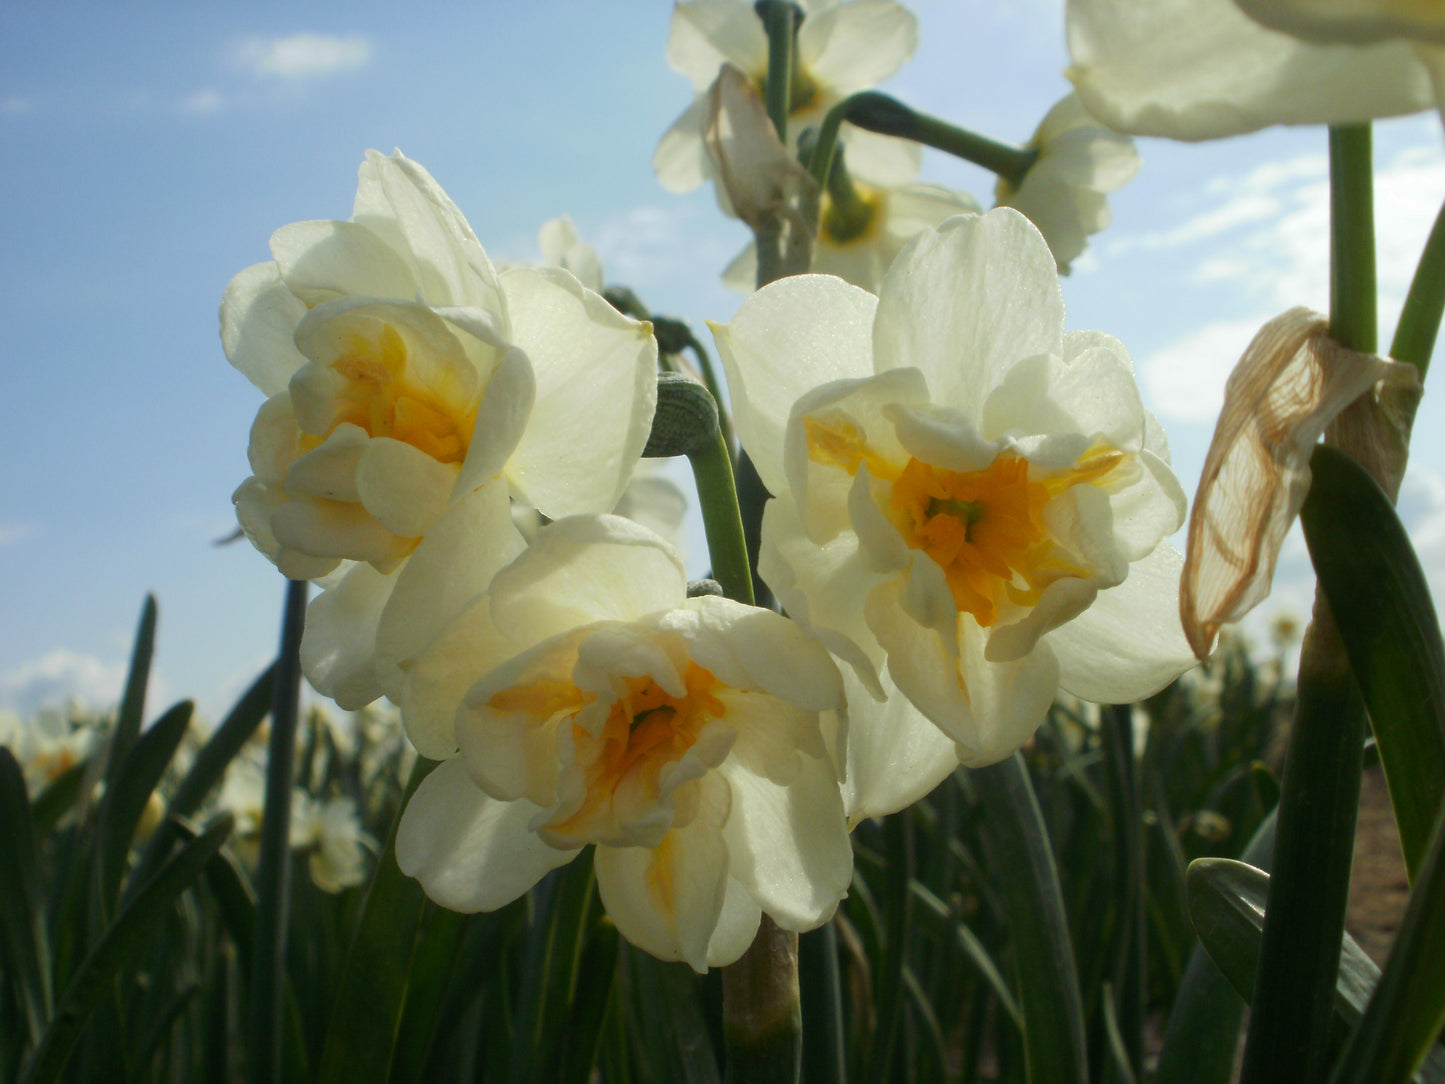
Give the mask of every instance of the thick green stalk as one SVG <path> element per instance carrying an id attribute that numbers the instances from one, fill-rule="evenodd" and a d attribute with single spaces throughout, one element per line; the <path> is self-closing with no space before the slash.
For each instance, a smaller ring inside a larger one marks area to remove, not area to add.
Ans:
<path id="1" fill-rule="evenodd" d="M 794 52 L 797 28 L 802 16 L 800 9 L 794 4 L 781 0 L 761 0 L 755 6 L 765 28 L 768 40 L 768 73 L 766 87 L 766 102 L 768 114 L 781 142 L 787 143 L 787 121 L 791 105 Z"/>
<path id="2" fill-rule="evenodd" d="M 1445 306 L 1445 205 L 1442 205 L 1428 238 L 1405 301 L 1390 350 L 1391 358 L 1417 365 L 1423 380 L 1428 369 Z"/>
<path id="3" fill-rule="evenodd" d="M 1278 833 L 1241 1082 L 1245 1084 L 1305 1084 L 1328 1076 L 1328 1033 L 1343 932 L 1367 717 L 1328 604 L 1317 590 L 1313 619 L 1302 645 L 1296 707 L 1278 809 Z M 1376 331 L 1372 185 L 1369 127 L 1365 125 L 1331 129 L 1331 335 L 1343 344 L 1364 352 L 1374 352 Z"/>
<path id="4" fill-rule="evenodd" d="M 863 129 L 911 140 L 979 165 L 997 174 L 1009 185 L 1017 187 L 1038 157 L 1038 151 L 994 140 L 917 111 L 889 96 L 875 91 L 864 91 L 849 97 L 835 106 L 823 124 L 813 162 L 825 166 L 831 158 L 839 124 L 844 119 Z"/>
<path id="5" fill-rule="evenodd" d="M 308 584 L 304 581 L 288 581 L 286 594 L 272 714 L 258 870 L 258 886 L 249 1013 L 251 1079 L 282 1081 L 282 1035 L 286 945 L 290 887 L 290 810 L 301 677 L 300 645 L 304 624 Z"/>
<path id="6" fill-rule="evenodd" d="M 712 566 L 712 574 L 728 598 L 749 604 L 754 604 L 753 583 L 735 485 L 731 456 L 720 426 L 710 438 L 688 456 L 694 474 Z"/>

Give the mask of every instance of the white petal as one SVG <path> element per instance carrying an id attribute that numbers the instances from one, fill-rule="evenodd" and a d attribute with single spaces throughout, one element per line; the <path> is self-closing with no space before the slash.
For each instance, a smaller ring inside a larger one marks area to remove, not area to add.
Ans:
<path id="1" fill-rule="evenodd" d="M 1071 0 L 1068 9 L 1068 35 L 1073 64 L 1067 73 L 1089 112 L 1117 131 L 1189 140 L 1212 139 L 1252 131 L 1274 124 L 1346 123 L 1427 109 L 1434 101 L 1428 79 L 1406 44 L 1314 46 L 1266 29 L 1246 17 L 1232 0 Z"/>
<path id="2" fill-rule="evenodd" d="M 356 564 L 334 585 L 327 588 L 309 604 L 301 649 L 302 670 L 317 691 L 332 698 L 345 710 L 357 710 L 383 695 L 374 670 L 375 634 L 381 613 L 395 581 L 395 575 L 383 575 L 367 564 Z"/>
<path id="3" fill-rule="evenodd" d="M 836 668 L 823 647 L 805 635 L 798 625 L 778 613 L 715 596 L 705 596 L 687 600 L 684 611 L 674 611 L 659 627 L 682 630 L 691 658 L 727 684 L 738 689 L 760 691 L 815 712 L 842 706 L 842 692 Z M 684 615 L 696 618 L 686 622 Z"/>
<path id="4" fill-rule="evenodd" d="M 460 471 L 459 465 L 440 462 L 410 444 L 390 438 L 378 437 L 368 442 L 357 464 L 355 477 L 356 491 L 363 506 L 388 530 L 402 537 L 416 537 L 424 535 L 446 506 Z"/>
<path id="5" fill-rule="evenodd" d="M 1193 653 L 1185 639 L 1179 615 L 1179 583 L 1183 561 L 1173 547 L 1163 543 L 1153 554 L 1130 565 L 1125 582 L 1100 593 L 1092 606 L 1073 621 L 1049 633 L 1045 639 L 1059 660 L 1061 688 L 1077 697 L 1101 703 L 1130 703 L 1149 696 L 1195 664 Z"/>
<path id="6" fill-rule="evenodd" d="M 498 909 L 525 893 L 547 872 L 573 859 L 577 851 L 557 849 L 541 841 L 527 825 L 540 810 L 526 802 L 498 802 L 477 789 L 458 760 L 447 761 L 437 767 L 423 780 L 404 811 L 397 830 L 396 855 L 401 871 L 419 880 L 430 899 L 453 911 L 468 913 Z"/>
<path id="7" fill-rule="evenodd" d="M 735 878 L 729 877 L 726 884 L 723 903 L 712 938 L 709 943 L 707 963 L 711 967 L 722 967 L 735 962 L 746 952 L 756 938 L 761 918 L 761 908 L 748 892 Z"/>
<path id="8" fill-rule="evenodd" d="M 489 600 L 482 596 L 455 617 L 402 670 L 403 684 L 398 702 L 407 735 L 422 756 L 440 760 L 457 754 L 456 716 L 467 691 L 493 667 L 506 659 L 515 650 L 509 638 L 499 631 L 491 621 Z M 379 648 L 386 633 L 389 614 L 384 613 L 378 636 Z M 384 665 L 388 654 L 382 650 L 379 661 Z"/>
<path id="9" fill-rule="evenodd" d="M 1311 41 L 1357 44 L 1399 37 L 1445 44 L 1445 14 L 1433 0 L 1406 0 L 1402 3 L 1394 0 L 1237 0 L 1239 7 L 1262 25 Z"/>
<path id="10" fill-rule="evenodd" d="M 702 134 L 708 110 L 708 101 L 705 95 L 695 98 L 691 105 L 680 115 L 663 135 L 653 155 L 653 168 L 662 187 L 670 192 L 683 193 L 699 187 L 714 171 L 707 153 Z M 716 74 L 715 69 L 704 89 Z"/>
<path id="11" fill-rule="evenodd" d="M 600 898 L 625 939 L 663 960 L 684 960 L 701 974 L 711 963 L 708 952 L 721 915 L 729 874 L 728 850 L 721 833 L 730 801 L 726 782 L 718 778 L 708 778 L 697 816 L 685 827 L 672 829 L 658 848 L 598 846 L 595 865 Z"/>
<path id="12" fill-rule="evenodd" d="M 784 499 L 769 501 L 764 510 L 759 572 L 792 618 L 859 674 L 858 678 L 882 698 L 877 672 L 883 665 L 883 653 L 865 620 L 858 602 L 881 577 L 862 560 L 856 535 L 845 531 L 823 546 L 816 546 L 808 537 L 791 502 Z"/>
<path id="13" fill-rule="evenodd" d="M 285 474 L 286 492 L 294 497 L 310 497 L 334 501 L 357 503 L 359 499 L 357 488 L 357 466 L 371 439 L 366 431 L 351 423 L 343 423 L 335 428 L 321 444 L 291 463 Z"/>
<path id="14" fill-rule="evenodd" d="M 266 395 L 273 396 L 285 390 L 291 376 L 306 360 L 295 347 L 294 337 L 296 326 L 307 311 L 305 305 L 283 284 L 274 260 L 246 268 L 231 279 L 224 293 L 220 311 L 220 332 L 224 352 L 231 363 Z"/>
<path id="15" fill-rule="evenodd" d="M 546 526 L 529 549 L 496 576 L 492 586 L 494 619 L 521 642 L 534 643 L 572 627 L 603 621 L 631 621 L 680 606 L 686 595 L 686 572 L 679 557 L 666 542 L 642 526 L 616 516 L 576 516 Z"/>
<path id="16" fill-rule="evenodd" d="M 352 220 L 376 231 L 398 251 L 408 253 L 416 286 L 412 294 L 395 296 L 417 296 L 433 305 L 478 306 L 496 311 L 504 311 L 494 269 L 460 210 L 424 168 L 398 152 L 388 157 L 370 150 L 359 172 L 358 188 Z"/>
<path id="17" fill-rule="evenodd" d="M 797 48 L 799 61 L 807 67 L 811 75 L 840 98 L 858 90 L 867 89 L 895 74 L 913 54 L 917 45 L 917 20 L 911 11 L 893 0 L 851 0 L 807 15 L 798 31 Z"/>
<path id="18" fill-rule="evenodd" d="M 458 490 L 471 490 L 481 487 L 499 475 L 510 459 L 530 422 L 535 392 L 535 379 L 530 361 L 520 349 L 512 348 L 505 352 L 483 391 L 467 454 L 457 484 Z"/>
<path id="19" fill-rule="evenodd" d="M 501 478 L 458 500 L 435 522 L 401 571 L 377 633 L 378 670 L 391 695 L 400 691 L 398 665 L 416 656 L 465 607 L 486 590 L 496 572 L 523 551 L 525 543 L 511 520 L 506 481 Z M 503 659 L 477 660 L 476 678 Z"/>
<path id="20" fill-rule="evenodd" d="M 927 406 L 929 392 L 922 374 L 917 369 L 898 369 L 862 378 L 833 380 L 804 393 L 794 405 L 785 434 L 784 461 L 788 487 L 813 540 L 822 545 L 847 526 L 849 494 L 857 474 L 866 468 L 879 477 L 891 477 L 902 470 L 909 454 L 897 438 L 894 416 L 898 406 Z"/>
<path id="21" fill-rule="evenodd" d="M 748 297 L 728 325 L 710 324 L 725 368 L 738 436 L 770 492 L 779 493 L 786 484 L 783 469 L 783 436 L 791 407 L 805 392 L 828 381 L 873 375 L 870 335 L 877 300 L 866 292 L 832 277 L 808 275 L 784 278 Z"/>
<path id="22" fill-rule="evenodd" d="M 781 928 L 799 931 L 815 928 L 831 916 L 850 885 L 852 869 L 852 851 L 835 771 L 825 758 L 803 757 L 801 774 L 784 788 L 729 761 L 719 770 L 730 782 L 733 798 L 732 811 L 724 830 L 733 873 Z"/>
<path id="23" fill-rule="evenodd" d="M 510 309 L 514 341 L 528 354 L 536 375 L 536 397 L 530 422 L 511 460 L 510 473 L 532 503 L 552 519 L 575 513 L 610 511 L 622 494 L 649 435 L 656 401 L 657 348 L 649 324 L 623 316 L 599 295 L 585 289 L 569 272 L 554 268 L 512 268 L 501 276 Z"/>
<path id="24" fill-rule="evenodd" d="M 386 530 L 358 504 L 307 499 L 286 501 L 272 513 L 270 524 L 273 534 L 281 545 L 313 557 L 340 558 L 369 563 L 381 571 L 391 571 L 413 546 L 412 540 L 402 539 Z"/>
<path id="25" fill-rule="evenodd" d="M 923 371 L 934 403 L 959 409 L 976 419 L 987 396 L 1016 362 L 1039 353 L 1061 353 L 1064 309 L 1053 258 L 1038 231 L 1015 211 L 1001 207 L 984 216 L 960 216 L 918 236 L 892 264 L 882 288 L 874 332 L 874 350 L 879 370 L 913 366 Z"/>
<path id="26" fill-rule="evenodd" d="M 339 297 L 388 298 L 410 301 L 416 294 L 417 285 L 404 257 L 369 229 L 351 222 L 329 221 L 311 221 L 290 224 L 276 231 L 271 237 L 271 250 L 285 285 L 307 306 L 314 306 Z"/>
<path id="27" fill-rule="evenodd" d="M 1013 754 L 1029 739 L 1043 722 L 1059 688 L 1059 666 L 1047 640 L 1040 642 L 1032 653 L 1014 662 L 998 663 L 985 661 L 982 642 L 983 631 L 966 615 L 960 621 L 960 677 L 968 692 L 972 718 L 968 727 L 951 727 L 946 721 L 935 719 L 943 729 L 959 741 L 958 755 L 964 766 L 975 767 L 995 763 Z"/>
<path id="28" fill-rule="evenodd" d="M 883 816 L 901 810 L 926 795 L 958 766 L 956 742 L 930 721 L 899 692 L 887 673 L 882 678 L 886 699 L 876 700 L 849 670 L 842 673 L 848 698 L 847 773 L 841 791 L 850 825 L 867 818 Z"/>
<path id="29" fill-rule="evenodd" d="M 667 59 L 670 67 L 690 77 L 695 92 L 700 94 L 708 89 L 722 64 L 729 63 L 750 75 L 765 71 L 767 60 L 767 41 L 762 22 L 751 8 L 734 0 L 684 0 L 674 6 L 667 45 Z"/>

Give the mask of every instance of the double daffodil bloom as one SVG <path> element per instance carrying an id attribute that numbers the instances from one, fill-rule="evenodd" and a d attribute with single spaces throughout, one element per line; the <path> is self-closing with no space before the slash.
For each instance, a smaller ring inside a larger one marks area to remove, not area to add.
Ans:
<path id="1" fill-rule="evenodd" d="M 1089 113 L 1117 131 L 1187 140 L 1222 138 L 1277 124 L 1343 124 L 1419 111 L 1436 103 L 1431 77 L 1440 70 L 1437 45 L 1417 46 L 1418 42 L 1440 42 L 1441 16 L 1433 5 L 1372 0 L 1068 0 L 1067 27 L 1072 64 L 1067 73 Z"/>
<path id="2" fill-rule="evenodd" d="M 1060 273 L 1067 273 L 1073 260 L 1084 252 L 1087 237 L 1104 229 L 1111 222 L 1106 196 L 1126 184 L 1138 171 L 1140 161 L 1131 139 L 1102 127 L 1086 110 L 1076 95 L 1071 94 L 1054 105 L 1043 119 L 1029 145 L 1039 154 L 1017 187 L 1001 177 L 996 188 L 997 205 L 1015 207 L 1042 232 L 1053 253 Z"/>
<path id="3" fill-rule="evenodd" d="M 752 942 L 763 910 L 787 930 L 811 929 L 830 917 L 851 881 L 851 852 L 836 771 L 818 715 L 842 707 L 840 677 L 827 652 L 779 614 L 716 597 L 686 598 L 685 571 L 675 552 L 651 532 L 618 516 L 565 518 L 542 529 L 537 539 L 410 668 L 403 720 L 422 755 L 445 760 L 421 785 L 403 813 L 396 842 L 397 862 L 441 905 L 459 911 L 493 910 L 517 898 L 547 873 L 592 844 L 601 901 L 625 938 L 659 958 L 686 961 L 697 971 L 735 961 Z"/>
<path id="4" fill-rule="evenodd" d="M 799 4 L 805 15 L 797 33 L 789 127 L 790 144 L 809 126 L 818 126 L 829 108 L 852 93 L 869 88 L 893 75 L 912 55 L 918 42 L 915 16 L 894 0 L 808 0 Z M 714 167 L 702 139 L 707 116 L 707 94 L 725 63 L 745 73 L 761 91 L 767 82 L 768 46 L 764 25 L 749 0 L 681 0 L 674 9 L 667 47 L 668 64 L 692 80 L 694 100 L 663 136 L 652 160 L 659 180 L 669 191 L 686 192 L 714 178 Z M 858 178 L 880 185 L 897 185 L 913 180 L 921 157 L 916 144 L 859 130 L 850 130 L 847 138 L 850 167 Z M 718 198 L 727 205 L 721 187 Z"/>
<path id="5" fill-rule="evenodd" d="M 979 211 L 979 205 L 967 193 L 932 184 L 914 182 L 893 187 L 855 183 L 857 202 L 852 208 L 841 209 L 826 191 L 822 196 L 819 230 L 813 250 L 812 271 L 832 275 L 871 291 L 876 291 L 893 259 L 916 234 L 957 214 Z M 747 294 L 755 288 L 757 269 L 756 243 L 751 243 L 723 272 L 723 282 L 730 288 Z"/>
<path id="6" fill-rule="evenodd" d="M 513 494 L 552 516 L 611 509 L 625 487 L 648 434 L 655 400 L 656 347 L 648 325 L 625 317 L 561 269 L 494 268 L 459 210 L 424 169 L 401 155 L 369 152 L 362 166 L 352 219 L 293 223 L 272 235 L 272 260 L 241 271 L 228 286 L 221 309 L 221 341 L 231 362 L 268 396 L 252 428 L 249 453 L 253 473 L 235 493 L 238 518 L 248 537 L 291 579 L 328 578 L 309 615 L 302 657 L 312 684 L 350 709 L 365 704 L 400 681 L 394 663 L 422 647 L 448 615 L 484 587 L 493 566 L 456 560 L 458 553 L 485 552 L 497 568 L 522 547 L 508 513 Z"/>
<path id="7" fill-rule="evenodd" d="M 923 735 L 892 689 L 952 740 L 964 764 L 983 765 L 1007 756 L 1034 733 L 1058 690 L 1099 702 L 1129 702 L 1153 692 L 1193 663 L 1177 615 L 1180 560 L 1164 539 L 1182 524 L 1185 497 L 1169 467 L 1163 431 L 1141 405 L 1128 355 L 1115 339 L 1099 333 L 1063 333 L 1063 307 L 1053 258 L 1037 229 L 1006 207 L 982 216 L 960 216 L 921 234 L 894 262 L 877 297 L 825 275 L 775 281 L 745 301 L 731 323 L 713 328 L 735 402 L 737 431 L 774 498 L 765 508 L 760 570 L 789 613 L 853 668 L 857 684 L 883 702 L 849 699 L 848 772 L 870 770 L 858 751 L 899 747 L 914 779 L 878 779 L 850 795 L 855 817 L 909 800 L 948 769 L 938 742 Z"/>

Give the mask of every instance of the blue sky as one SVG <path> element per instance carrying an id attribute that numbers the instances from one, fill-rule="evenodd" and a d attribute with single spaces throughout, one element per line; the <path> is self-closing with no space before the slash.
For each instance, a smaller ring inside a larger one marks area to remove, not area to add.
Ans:
<path id="1" fill-rule="evenodd" d="M 399 147 L 426 166 L 459 204 L 494 257 L 531 259 L 540 223 L 566 211 L 601 253 L 610 281 L 631 285 L 656 312 L 726 321 L 738 303 L 716 276 L 747 239 L 743 227 L 718 215 L 710 192 L 676 197 L 657 186 L 649 162 L 658 137 L 688 102 L 688 82 L 665 65 L 669 3 L 431 4 L 80 5 L 9 0 L 0 10 L 0 245 L 0 324 L 5 330 L 0 375 L 0 706 L 24 711 L 72 692 L 102 702 L 116 695 L 141 598 L 150 590 L 160 599 L 159 698 L 194 697 L 213 718 L 274 652 L 282 580 L 249 545 L 213 546 L 234 527 L 229 494 L 246 475 L 246 436 L 261 396 L 225 362 L 217 337 L 217 303 L 231 274 L 266 257 L 269 233 L 292 220 L 347 217 L 364 149 Z M 1178 473 L 1192 492 L 1227 371 L 1259 323 L 1294 304 L 1326 304 L 1324 131 L 1279 130 L 1203 146 L 1141 140 L 1142 172 L 1112 200 L 1115 220 L 1065 282 L 1070 327 L 1108 330 L 1132 349 L 1147 399 L 1170 431 Z M 914 60 L 885 88 L 913 105 L 999 138 L 1022 141 L 1066 87 L 1061 3 L 1051 0 L 931 0 L 914 4 L 923 37 Z M 1377 126 L 1381 290 L 1387 331 L 1445 188 L 1440 119 L 1431 114 Z M 1445 588 L 1445 418 L 1427 396 L 1401 507 L 1436 583 Z M 1275 599 L 1262 609 L 1304 611 L 1309 573 L 1297 543 L 1286 554 Z M 922 175 L 990 199 L 991 177 L 929 153 Z"/>

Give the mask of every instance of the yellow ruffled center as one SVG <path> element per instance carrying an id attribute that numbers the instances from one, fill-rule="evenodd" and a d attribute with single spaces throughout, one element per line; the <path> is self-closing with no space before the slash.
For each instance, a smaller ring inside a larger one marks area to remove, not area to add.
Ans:
<path id="1" fill-rule="evenodd" d="M 586 842 L 606 835 L 614 822 L 614 805 L 621 791 L 628 810 L 639 810 L 661 799 L 661 773 L 689 753 L 706 724 L 725 715 L 725 706 L 716 694 L 720 684 L 710 671 L 690 661 L 684 676 L 684 693 L 675 697 L 648 676 L 625 678 L 623 693 L 615 700 L 599 732 L 576 721 L 575 714 L 596 698 L 574 691 L 572 735 L 586 789 L 581 805 L 566 818 L 548 825 L 548 832 Z M 531 698 L 510 689 L 492 698 L 492 706 L 513 710 Z M 545 707 L 561 704 L 565 699 L 556 689 L 538 690 L 536 703 Z"/>
<path id="2" fill-rule="evenodd" d="M 1099 482 L 1125 460 L 1125 453 L 1103 446 L 1092 448 L 1069 469 L 1046 472 L 1037 470 L 1026 457 L 1003 451 L 985 468 L 973 471 L 954 471 L 911 457 L 901 469 L 870 448 L 858 426 L 844 416 L 803 419 L 811 460 L 855 474 L 866 463 L 870 476 L 891 483 L 885 512 L 909 548 L 924 552 L 942 569 L 958 611 L 970 613 L 982 628 L 994 625 L 1003 607 L 1029 607 L 1037 603 L 1048 585 L 1063 577 L 1090 574 L 1052 534 L 1043 516 L 1046 505 L 1075 486 Z"/>
<path id="3" fill-rule="evenodd" d="M 329 366 L 342 380 L 328 431 L 313 439 L 318 445 L 339 425 L 350 422 L 374 437 L 388 437 L 407 443 L 441 463 L 461 463 L 466 456 L 478 405 L 458 378 L 439 366 L 426 383 L 419 379 L 410 362 L 410 349 L 404 336 L 389 324 L 383 324 L 374 337 L 355 330 L 346 334 L 345 349 Z"/>

